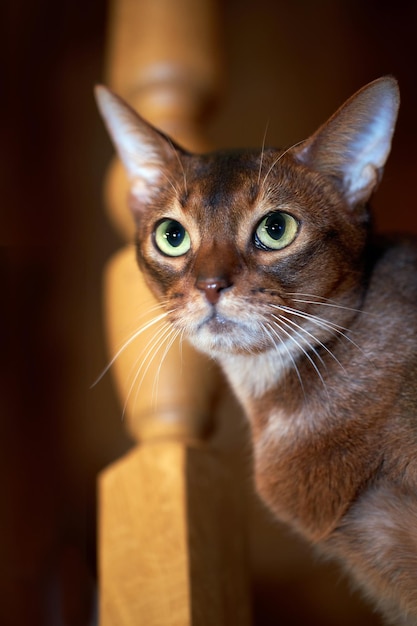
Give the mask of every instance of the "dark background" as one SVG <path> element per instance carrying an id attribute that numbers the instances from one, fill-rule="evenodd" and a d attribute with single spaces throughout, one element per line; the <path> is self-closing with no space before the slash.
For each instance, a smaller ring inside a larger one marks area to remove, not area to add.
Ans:
<path id="1" fill-rule="evenodd" d="M 97 472 L 130 447 L 120 420 L 121 411 L 108 376 L 93 391 L 89 387 L 106 362 L 101 309 L 101 279 L 104 262 L 121 244 L 111 228 L 103 211 L 102 180 L 112 152 L 91 96 L 94 83 L 105 81 L 105 51 L 108 7 L 103 0 L 5 1 L 2 7 L 4 12 L 1 58 L 4 64 L 0 85 L 1 157 L 0 231 L 1 277 L 0 335 L 0 625 L 81 625 L 93 623 L 95 574 L 95 482 Z M 216 145 L 260 145 L 269 119 L 267 144 L 286 145 L 306 137 L 353 91 L 381 74 L 392 73 L 399 79 L 403 102 L 395 141 L 383 184 L 374 201 L 378 229 L 417 232 L 417 211 L 415 199 L 417 120 L 417 2 L 345 0 L 323 1 L 229 0 L 223 4 L 227 86 L 209 132 Z M 287 580 L 269 594 L 261 589 L 265 607 L 275 596 L 293 602 L 294 589 Z M 259 624 L 278 624 L 278 613 L 257 608 Z M 299 623 L 296 608 L 284 616 L 283 626 Z M 309 602 L 307 588 L 294 602 L 294 606 Z M 333 623 L 318 615 L 318 624 Z"/>

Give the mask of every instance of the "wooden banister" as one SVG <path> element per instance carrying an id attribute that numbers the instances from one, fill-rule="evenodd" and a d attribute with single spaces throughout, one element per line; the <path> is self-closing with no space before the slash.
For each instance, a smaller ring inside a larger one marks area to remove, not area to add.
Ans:
<path id="1" fill-rule="evenodd" d="M 160 324 L 153 325 L 152 321 L 162 310 L 155 310 L 156 301 L 149 291 L 137 266 L 133 246 L 127 246 L 111 259 L 106 269 L 104 282 L 105 296 L 106 331 L 110 354 L 116 355 L 137 329 L 142 329 L 141 334 L 126 347 L 116 359 L 112 369 L 119 395 L 121 399 L 124 424 L 134 440 L 143 442 L 150 439 L 174 437 L 183 441 L 203 441 L 213 428 L 212 411 L 217 397 L 221 379 L 217 368 L 185 342 L 175 341 L 168 351 L 164 342 L 159 345 L 155 340 Z"/>
<path id="2" fill-rule="evenodd" d="M 173 137 L 184 148 L 199 152 L 207 149 L 208 145 L 204 126 L 217 101 L 222 82 L 222 63 L 219 27 L 218 4 L 216 0 L 143 0 L 113 0 L 110 21 L 108 65 L 108 81 L 110 86 L 140 112 L 144 118 Z M 130 241 L 133 227 L 125 206 L 124 193 L 127 188 L 126 179 L 119 162 L 115 161 L 112 167 L 107 190 L 110 215 L 117 229 Z"/>
<path id="3" fill-rule="evenodd" d="M 225 383 L 216 367 L 186 344 L 173 343 L 167 354 L 163 346 L 152 361 L 153 339 L 158 327 L 147 324 L 155 314 L 154 302 L 136 266 L 133 246 L 129 245 L 110 260 L 104 278 L 106 330 L 110 355 L 118 354 L 113 367 L 118 392 L 124 407 L 125 423 L 136 444 L 131 452 L 105 470 L 99 478 L 99 570 L 100 626 L 212 625 L 249 624 L 250 616 L 243 533 L 237 492 L 221 453 L 210 446 L 210 434 L 215 428 L 216 401 Z M 114 0 L 111 13 L 108 66 L 109 86 L 129 101 L 146 119 L 169 134 L 187 149 L 200 150 L 208 146 L 203 131 L 203 122 L 216 99 L 221 81 L 216 3 L 211 0 Z M 106 195 L 112 222 L 129 242 L 133 237 L 133 224 L 126 205 L 127 181 L 119 163 L 115 161 L 110 170 L 106 185 Z M 121 351 L 123 345 L 139 327 L 146 328 Z"/>

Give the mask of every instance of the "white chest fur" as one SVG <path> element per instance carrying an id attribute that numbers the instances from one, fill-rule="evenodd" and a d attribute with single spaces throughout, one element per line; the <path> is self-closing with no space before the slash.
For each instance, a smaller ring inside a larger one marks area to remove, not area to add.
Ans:
<path id="1" fill-rule="evenodd" d="M 224 370 L 237 396 L 244 405 L 250 400 L 261 398 L 264 394 L 277 385 L 280 380 L 289 368 L 294 366 L 292 354 L 282 349 L 278 350 L 274 348 L 268 351 L 257 354 L 239 355 L 222 356 L 220 360 Z"/>

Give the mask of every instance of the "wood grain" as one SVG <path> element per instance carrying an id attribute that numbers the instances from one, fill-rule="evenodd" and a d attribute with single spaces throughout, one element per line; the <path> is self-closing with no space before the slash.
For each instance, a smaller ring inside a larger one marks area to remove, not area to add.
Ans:
<path id="1" fill-rule="evenodd" d="M 137 444 L 130 453 L 104 471 L 99 478 L 99 524 L 100 626 L 211 626 L 248 625 L 250 621 L 246 560 L 239 497 L 224 459 L 216 455 L 207 442 L 215 427 L 217 401 L 225 385 L 217 367 L 187 345 L 175 341 L 168 351 L 154 339 L 159 327 L 150 322 L 160 312 L 136 266 L 133 246 L 128 246 L 109 260 L 104 279 L 104 299 L 106 334 L 110 357 L 118 355 L 112 367 L 126 427 Z M 212 0 L 157 0 L 120 0 L 114 2 L 110 24 L 108 71 L 110 87 L 126 98 L 147 119 L 188 149 L 201 150 L 208 148 L 202 126 L 217 97 L 221 76 L 216 16 L 217 4 Z M 106 181 L 106 199 L 113 224 L 127 241 L 133 240 L 133 225 L 126 205 L 127 181 L 119 162 L 115 159 Z"/>
<path id="2" fill-rule="evenodd" d="M 101 475 L 99 493 L 101 515 L 99 527 L 100 577 L 100 626 L 186 626 L 190 624 L 201 626 L 227 626 L 234 624 L 245 626 L 250 623 L 247 583 L 245 577 L 245 549 L 238 509 L 230 477 L 212 451 L 205 447 L 186 446 L 180 442 L 159 441 L 137 447 L 128 455 L 110 467 Z"/>

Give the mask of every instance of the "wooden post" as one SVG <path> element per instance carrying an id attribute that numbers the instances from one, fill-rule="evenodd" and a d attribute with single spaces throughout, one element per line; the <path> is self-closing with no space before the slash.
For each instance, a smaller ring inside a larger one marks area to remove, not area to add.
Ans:
<path id="1" fill-rule="evenodd" d="M 219 28 L 218 1 L 211 0 L 113 0 L 110 18 L 108 73 L 109 85 L 139 111 L 144 118 L 173 137 L 183 147 L 196 151 L 204 151 L 208 146 L 204 127 L 215 106 L 222 82 L 222 61 Z M 133 226 L 125 207 L 126 178 L 119 162 L 115 160 L 108 181 L 107 195 L 109 200 L 110 216 L 118 230 L 131 241 Z"/>
<path id="2" fill-rule="evenodd" d="M 136 266 L 133 247 L 128 246 L 109 261 L 104 280 L 107 335 L 110 355 L 119 354 L 113 366 L 117 388 L 123 405 L 126 426 L 137 443 L 131 452 L 104 471 L 99 478 L 99 570 L 100 626 L 204 626 L 249 625 L 250 617 L 242 518 L 236 490 L 220 451 L 214 451 L 209 443 L 215 420 L 216 400 L 224 383 L 216 367 L 186 344 L 180 346 L 176 341 L 165 355 L 163 347 L 152 360 L 154 338 L 159 326 L 151 324 L 155 303 Z M 187 148 L 198 150 L 206 146 L 202 124 L 219 90 L 220 77 L 215 4 L 212 0 L 115 0 L 112 10 L 109 56 L 109 86 L 125 98 L 147 119 Z M 115 161 L 108 176 L 106 191 L 110 214 L 115 225 L 128 240 L 132 241 L 133 227 L 126 204 L 127 182 L 119 163 Z M 140 326 L 144 330 L 121 351 L 122 346 Z"/>
<path id="3" fill-rule="evenodd" d="M 150 626 L 155 625 L 178 626 L 194 625 L 202 626 L 249 625 L 248 598 L 240 519 L 230 477 L 211 450 L 172 441 L 149 443 L 137 447 L 128 455 L 105 471 L 101 478 L 101 507 L 100 544 L 101 551 L 100 626 Z"/>

